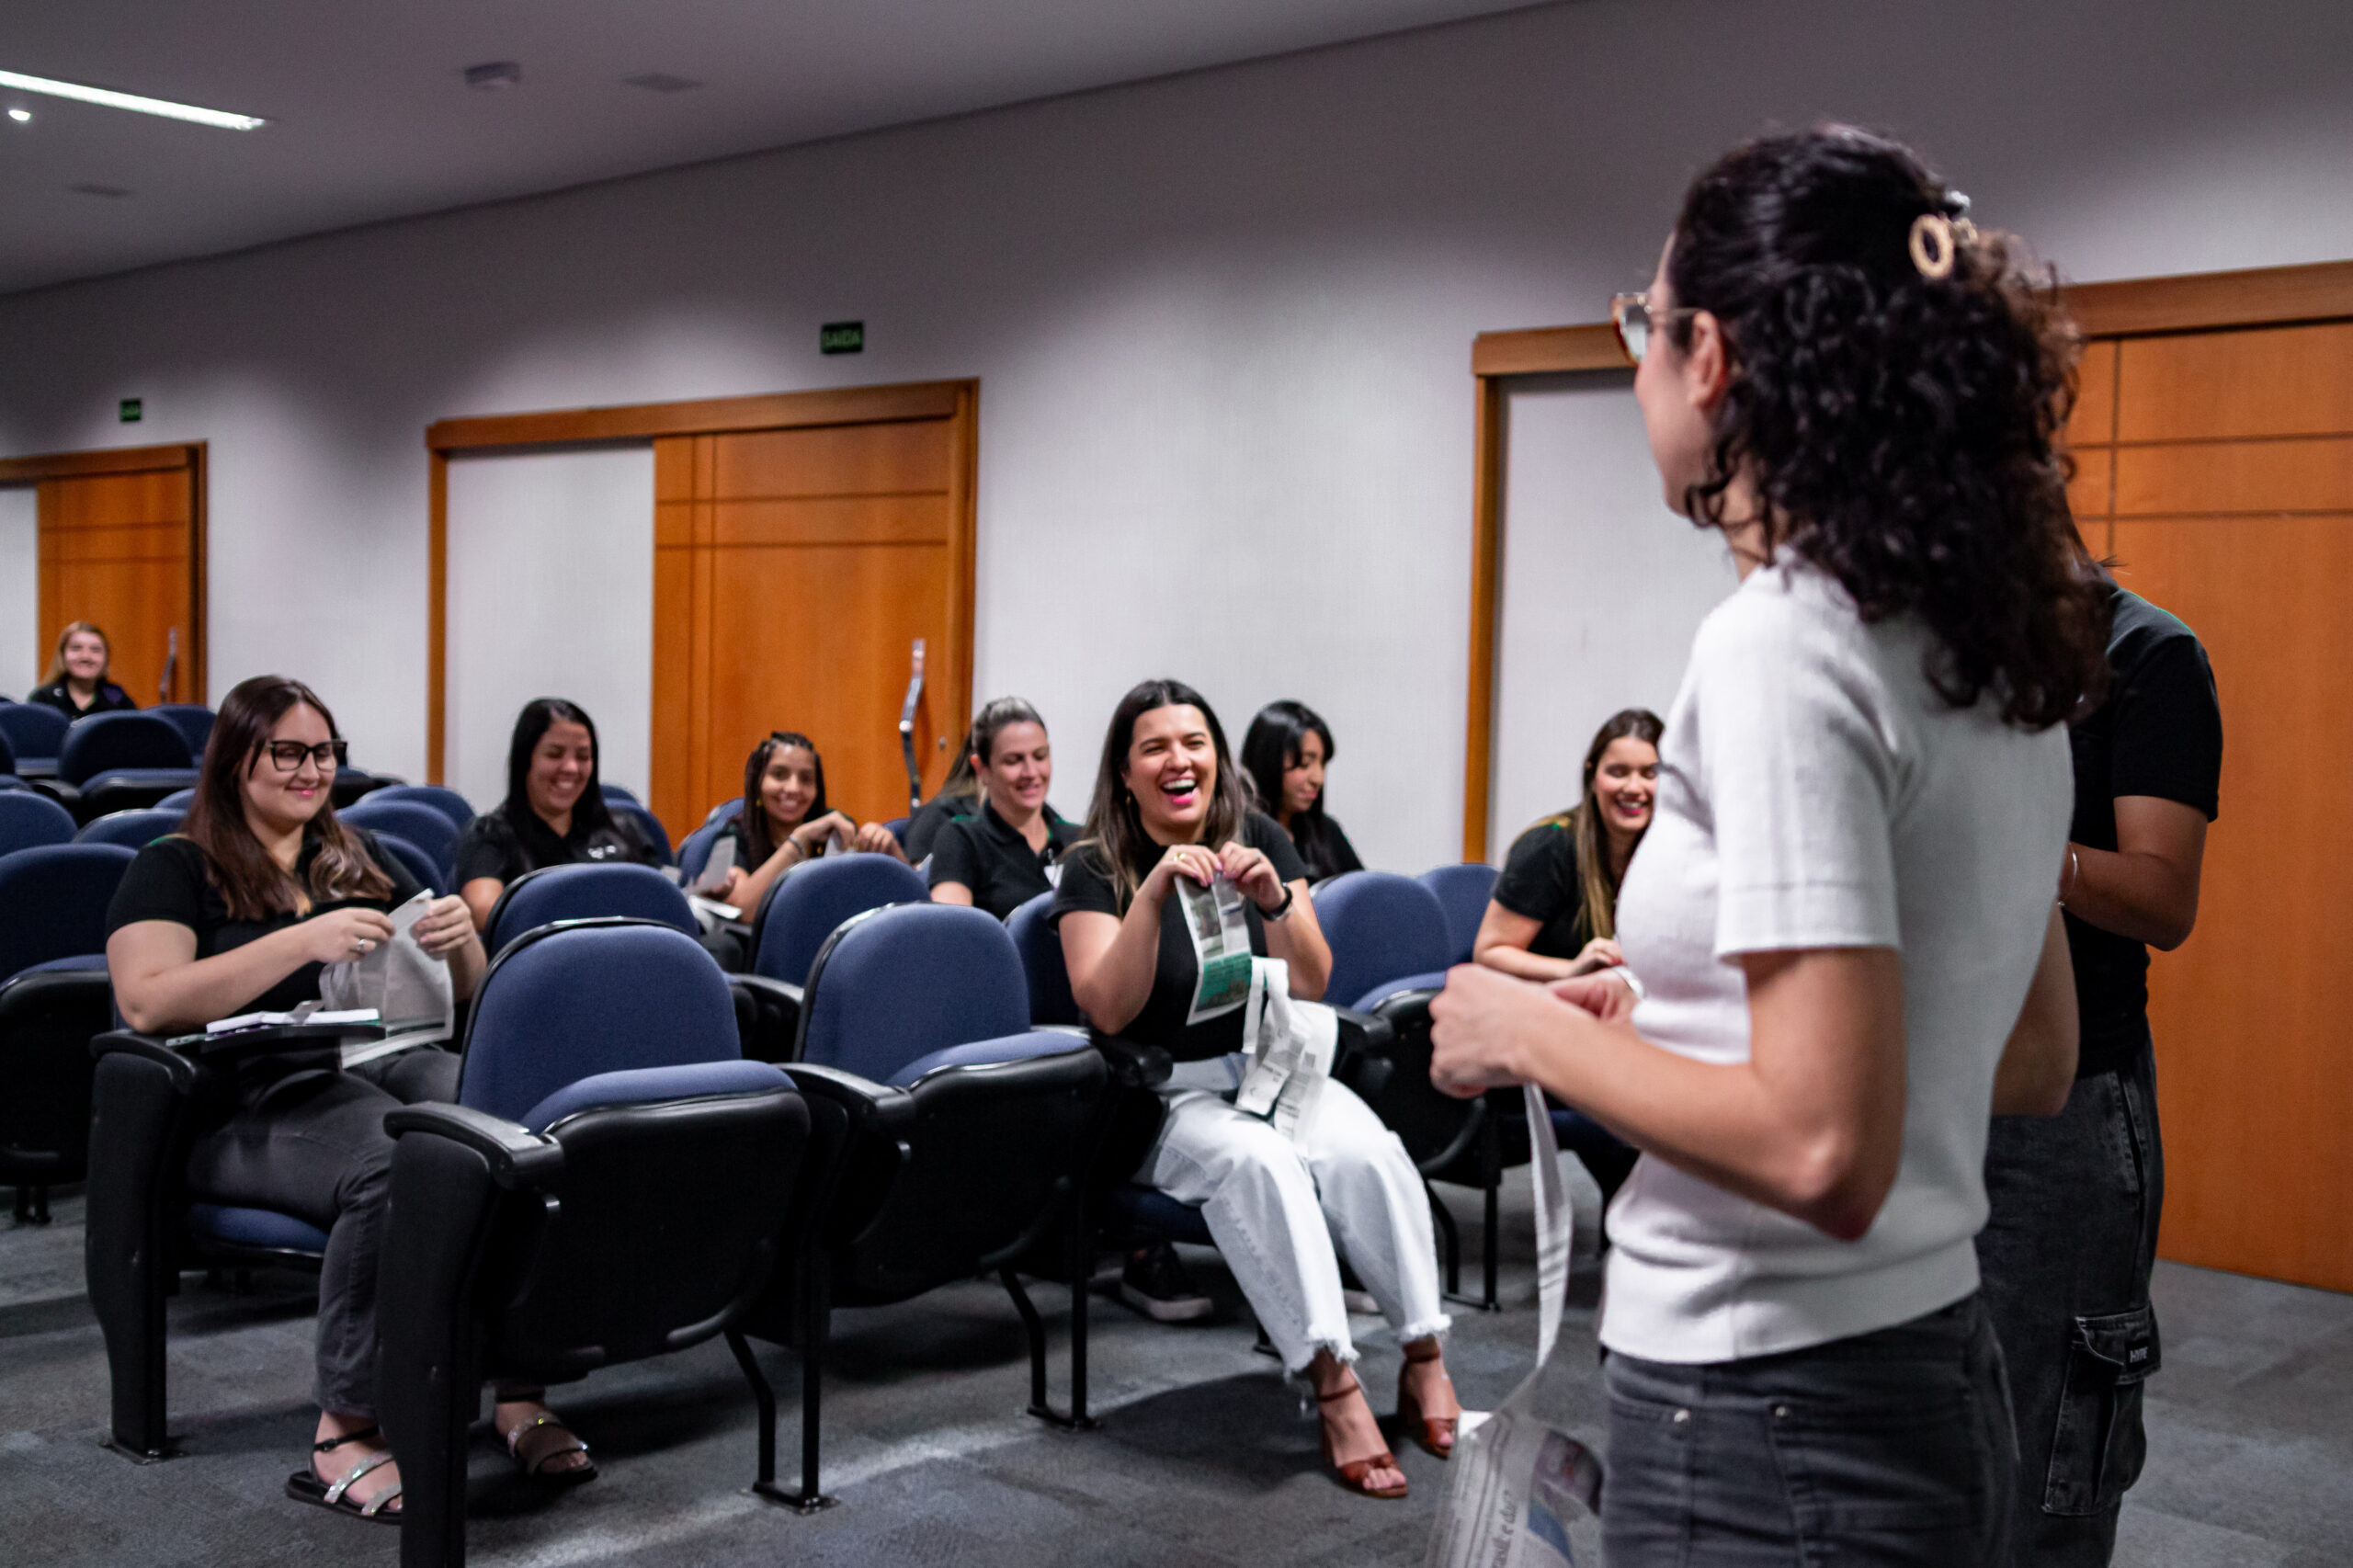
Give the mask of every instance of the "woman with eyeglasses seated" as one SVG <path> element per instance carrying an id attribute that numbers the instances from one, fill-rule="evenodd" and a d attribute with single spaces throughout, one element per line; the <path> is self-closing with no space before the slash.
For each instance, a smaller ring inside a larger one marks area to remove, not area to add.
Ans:
<path id="1" fill-rule="evenodd" d="M 934 843 L 928 873 L 932 902 L 978 906 L 1001 920 L 1058 882 L 1062 859 L 1080 830 L 1059 816 L 1045 800 L 1053 777 L 1051 747 L 1042 721 L 1029 704 L 1018 698 L 1003 698 L 985 705 L 972 725 L 969 762 L 983 793 L 978 814 L 949 822 Z"/>
<path id="2" fill-rule="evenodd" d="M 884 854 L 905 862 L 907 856 L 887 826 L 878 823 L 860 824 L 827 805 L 823 761 L 813 741 L 799 732 L 772 732 L 751 751 L 745 765 L 743 811 L 725 824 L 713 846 L 733 845 L 733 865 L 713 897 L 743 911 L 748 920 L 777 880 L 800 865 L 827 853 L 864 852 Z"/>
<path id="3" fill-rule="evenodd" d="M 1313 883 L 1364 867 L 1338 822 L 1324 813 L 1325 768 L 1336 753 L 1330 728 L 1315 711 L 1296 701 L 1279 700 L 1264 706 L 1254 718 L 1245 740 L 1242 759 L 1258 804 L 1287 831 Z"/>
<path id="4" fill-rule="evenodd" d="M 321 996 L 323 965 L 360 960 L 394 935 L 389 913 L 423 891 L 367 830 L 339 822 L 330 798 L 344 746 L 328 710 L 304 684 L 278 676 L 242 681 L 223 700 L 208 743 L 194 801 L 180 832 L 145 846 L 126 870 L 108 913 L 107 960 L 117 1003 L 131 1028 L 170 1036 L 250 1011 L 287 1011 Z M 313 1051 L 253 1056 L 230 1068 L 188 1156 L 188 1187 L 198 1200 L 289 1213 L 329 1233 L 321 1275 L 315 1358 L 319 1417 L 312 1462 L 287 1483 L 295 1497 L 376 1518 L 397 1518 L 398 1473 L 374 1421 L 377 1265 L 393 1142 L 383 1131 L 384 1113 L 403 1104 L 454 1098 L 460 1058 L 433 1045 L 416 1045 L 345 1065 L 333 1044 Z M 497 1398 L 498 1429 L 521 1435 L 518 1462 L 582 1480 L 592 1468 L 578 1442 L 553 1422 L 533 1389 L 506 1388 Z M 435 899 L 410 929 L 420 948 L 448 963 L 455 996 L 472 995 L 487 959 L 461 900 Z"/>
<path id="5" fill-rule="evenodd" d="M 68 623 L 60 635 L 51 665 L 40 687 L 28 693 L 26 701 L 51 707 L 72 720 L 103 712 L 135 710 L 139 705 L 122 687 L 109 681 L 110 643 L 103 631 L 92 622 L 78 620 Z"/>
<path id="6" fill-rule="evenodd" d="M 541 698 L 526 704 L 518 716 L 510 744 L 507 793 L 496 810 L 475 816 L 461 834 L 455 854 L 455 881 L 478 930 L 485 932 L 506 885 L 530 871 L 550 866 L 586 862 L 626 861 L 658 866 L 662 858 L 631 820 L 610 812 L 598 782 L 598 742 L 593 722 L 580 707 L 559 699 Z"/>
<path id="7" fill-rule="evenodd" d="M 1397 1409 L 1409 1437 L 1440 1459 L 1450 1454 L 1459 1411 L 1439 1343 L 1451 1320 L 1442 1310 L 1427 1190 L 1400 1142 L 1345 1084 L 1327 1080 L 1299 1142 L 1230 1099 L 1240 1080 L 1245 1015 L 1241 1006 L 1189 1022 L 1200 970 L 1182 889 L 1226 881 L 1240 896 L 1253 955 L 1286 960 L 1290 995 L 1309 1002 L 1321 997 L 1332 963 L 1308 894 L 1307 875 L 1289 838 L 1273 820 L 1253 810 L 1216 717 L 1199 694 L 1178 681 L 1151 680 L 1132 688 L 1115 710 L 1106 738 L 1086 836 L 1068 854 L 1053 908 L 1074 996 L 1097 1030 L 1166 1050 L 1178 1065 L 1160 1095 L 1160 1126 L 1131 1177 L 1199 1210 L 1287 1371 L 1311 1381 L 1319 1398 L 1324 1454 L 1347 1489 L 1372 1497 L 1404 1497 L 1407 1483 L 1358 1383 L 1336 1240 L 1395 1329 L 1404 1349 Z"/>

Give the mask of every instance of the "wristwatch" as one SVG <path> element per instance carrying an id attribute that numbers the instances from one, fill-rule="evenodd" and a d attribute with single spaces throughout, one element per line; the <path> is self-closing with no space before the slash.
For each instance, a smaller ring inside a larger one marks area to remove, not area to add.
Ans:
<path id="1" fill-rule="evenodd" d="M 1285 895 L 1281 903 L 1270 911 L 1262 907 L 1259 911 L 1264 921 L 1279 921 L 1285 919 L 1291 911 L 1296 896 L 1296 888 L 1285 883 Z"/>

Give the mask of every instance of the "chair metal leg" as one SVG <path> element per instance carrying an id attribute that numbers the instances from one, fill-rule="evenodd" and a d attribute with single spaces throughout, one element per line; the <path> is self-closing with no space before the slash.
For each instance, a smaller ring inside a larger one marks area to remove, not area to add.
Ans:
<path id="1" fill-rule="evenodd" d="M 759 1478 L 750 1490 L 752 1494 L 807 1516 L 834 1506 L 836 1501 L 820 1492 L 822 1365 L 830 1321 L 829 1286 L 824 1258 L 813 1256 L 803 1262 L 799 1351 L 801 1364 L 802 1479 L 799 1492 L 787 1492 L 774 1484 L 773 1395 L 748 1348 L 739 1334 L 731 1331 L 728 1337 L 760 1404 L 763 1426 Z"/>
<path id="2" fill-rule="evenodd" d="M 1459 1228 L 1449 1208 L 1426 1180 L 1425 1191 L 1442 1244 L 1445 1274 L 1444 1299 L 1451 1302 L 1469 1304 L 1460 1293 L 1461 1242 Z"/>
<path id="3" fill-rule="evenodd" d="M 49 1187 L 45 1184 L 32 1184 L 28 1186 L 18 1186 L 16 1190 L 15 1218 L 20 1221 L 39 1225 L 45 1225 L 51 1222 L 49 1201 Z"/>
<path id="4" fill-rule="evenodd" d="M 1086 1415 L 1083 1405 L 1075 1403 L 1072 1413 L 1058 1412 L 1048 1400 L 1047 1342 L 1043 1321 L 1010 1264 L 999 1269 L 999 1278 L 1019 1312 L 1029 1341 L 1031 1376 L 1031 1397 L 1027 1413 L 1060 1428 L 1074 1430 L 1091 1429 L 1098 1424 Z"/>
<path id="5" fill-rule="evenodd" d="M 1483 1207 L 1483 1298 L 1478 1304 L 1483 1311 L 1495 1312 L 1500 1310 L 1497 1284 L 1497 1236 L 1499 1226 L 1499 1201 L 1500 1177 L 1485 1187 Z"/>
<path id="6" fill-rule="evenodd" d="M 745 1336 L 737 1330 L 728 1330 L 725 1336 L 756 1400 L 757 1425 L 757 1471 L 750 1493 L 764 1500 L 788 1506 L 806 1515 L 828 1506 L 832 1500 L 821 1497 L 808 1502 L 809 1492 L 813 1492 L 813 1456 L 804 1451 L 804 1460 L 809 1465 L 803 1479 L 812 1483 L 802 1494 L 788 1493 L 777 1485 L 775 1479 L 777 1449 L 776 1435 L 777 1403 L 772 1387 Z"/>
<path id="7" fill-rule="evenodd" d="M 1069 1237 L 1068 1282 L 1072 1316 L 1072 1418 L 1078 1426 L 1088 1429 L 1097 1425 L 1087 1414 L 1087 1365 L 1091 1250 L 1088 1228 L 1074 1211 L 1067 1227 Z"/>

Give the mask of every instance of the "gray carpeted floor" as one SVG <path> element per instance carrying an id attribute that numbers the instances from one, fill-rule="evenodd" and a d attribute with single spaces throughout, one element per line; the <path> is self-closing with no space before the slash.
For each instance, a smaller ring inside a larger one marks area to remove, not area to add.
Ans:
<path id="1" fill-rule="evenodd" d="M 1161 1328 L 1098 1299 L 1093 1382 L 1099 1431 L 1063 1434 L 1025 1416 L 1026 1359 L 1016 1313 L 994 1286 L 963 1285 L 897 1309 L 840 1313 L 826 1392 L 827 1487 L 841 1506 L 805 1518 L 751 1499 L 753 1407 L 723 1345 L 595 1376 L 557 1397 L 604 1466 L 598 1482 L 551 1498 L 521 1485 L 487 1442 L 476 1453 L 471 1552 L 483 1565 L 829 1563 L 1086 1564 L 1419 1564 L 1445 1467 L 1401 1445 L 1414 1493 L 1404 1504 L 1355 1500 L 1324 1478 L 1313 1419 L 1253 1345 L 1251 1323 L 1212 1253 L 1188 1255 L 1222 1305 L 1209 1324 Z M 81 1203 L 67 1194 L 46 1229 L 0 1223 L 0 1560 L 13 1565 L 393 1563 L 396 1532 L 329 1517 L 279 1494 L 310 1435 L 307 1280 L 265 1273 L 244 1295 L 190 1275 L 173 1309 L 171 1410 L 184 1458 L 137 1467 L 98 1447 L 108 1391 L 100 1338 L 81 1292 Z M 2142 1568 L 2321 1568 L 2353 1562 L 2353 1298 L 2167 1265 L 2156 1282 L 2167 1364 L 2151 1387 L 2151 1464 L 2128 1506 L 2117 1561 Z M 1525 1372 L 1534 1349 L 1532 1245 L 1524 1174 L 1506 1189 L 1503 1312 L 1460 1312 L 1452 1360 L 1466 1402 L 1491 1405 Z M 1592 1190 L 1570 1162 L 1581 1210 L 1579 1275 L 1564 1345 L 1572 1426 L 1597 1427 L 1593 1337 Z M 1367 1318 L 1364 1372 L 1378 1410 L 1391 1407 L 1397 1359 L 1393 1339 Z M 771 1348 L 764 1361 L 786 1404 L 779 1435 L 790 1477 L 797 1445 L 795 1359 Z M 1059 1398 L 1066 1298 L 1046 1286 L 1035 1292 L 1054 1328 Z M 1476 1245 L 1473 1195 L 1449 1192 Z"/>

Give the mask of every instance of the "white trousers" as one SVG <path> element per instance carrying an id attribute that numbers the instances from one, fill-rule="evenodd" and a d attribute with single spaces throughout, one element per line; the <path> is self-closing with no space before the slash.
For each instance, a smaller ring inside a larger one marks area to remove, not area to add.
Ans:
<path id="1" fill-rule="evenodd" d="M 1288 1370 L 1299 1372 L 1323 1349 L 1343 1362 L 1354 1362 L 1335 1242 L 1404 1342 L 1444 1332 L 1451 1322 L 1442 1309 L 1433 1228 L 1424 1183 L 1398 1139 L 1350 1088 L 1335 1081 L 1325 1085 L 1306 1137 L 1296 1144 L 1262 1119 L 1240 1112 L 1215 1093 L 1173 1084 L 1162 1089 L 1168 1107 L 1164 1127 L 1135 1177 L 1181 1202 L 1200 1206 L 1207 1227 Z"/>

